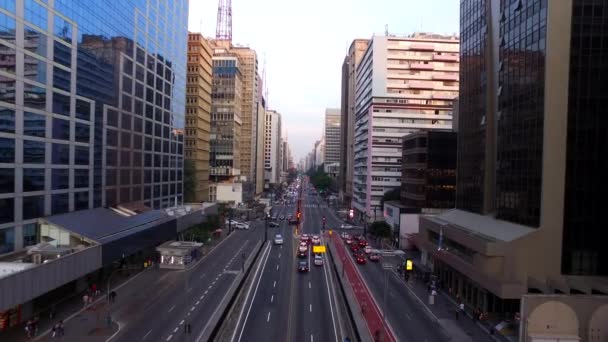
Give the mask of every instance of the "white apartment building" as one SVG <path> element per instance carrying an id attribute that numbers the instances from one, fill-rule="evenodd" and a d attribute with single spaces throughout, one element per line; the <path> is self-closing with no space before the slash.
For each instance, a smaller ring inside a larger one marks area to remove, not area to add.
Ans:
<path id="1" fill-rule="evenodd" d="M 280 156 L 281 148 L 280 144 L 281 136 L 281 114 L 273 110 L 267 110 L 266 113 L 265 132 L 264 149 L 264 165 L 266 178 L 265 181 L 266 185 L 273 184 L 277 184 L 280 180 Z"/>
<path id="2" fill-rule="evenodd" d="M 375 209 L 377 215 L 381 215 L 380 201 L 385 192 L 401 186 L 402 136 L 420 130 L 450 130 L 452 126 L 452 100 L 458 96 L 459 48 L 458 37 L 429 34 L 416 34 L 407 37 L 379 36 L 373 37 L 356 71 L 354 152 L 353 191 L 353 206 L 360 218 L 373 218 Z"/>

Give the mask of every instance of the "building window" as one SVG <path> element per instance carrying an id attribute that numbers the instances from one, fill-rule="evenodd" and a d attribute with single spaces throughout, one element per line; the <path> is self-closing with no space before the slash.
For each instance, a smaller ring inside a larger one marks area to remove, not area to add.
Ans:
<path id="1" fill-rule="evenodd" d="M 81 210 L 88 209 L 89 207 L 89 192 L 76 192 L 78 193 L 74 193 L 74 200 L 75 210 Z"/>
<path id="2" fill-rule="evenodd" d="M 53 190 L 69 189 L 69 169 L 52 169 L 51 183 L 52 189 Z"/>
<path id="3" fill-rule="evenodd" d="M 52 143 L 52 164 L 68 165 L 70 160 L 69 155 L 69 145 L 65 144 Z"/>
<path id="4" fill-rule="evenodd" d="M 29 224 L 25 224 L 22 229 L 23 241 L 23 246 L 25 247 L 37 244 L 38 240 L 38 229 L 37 224 L 33 223 Z"/>
<path id="5" fill-rule="evenodd" d="M 27 82 L 24 82 L 24 105 L 27 107 L 44 110 L 46 106 L 46 91 L 44 88 L 28 84 Z M 8 101 L 3 98 L 2 99 L 4 101 Z M 14 87 L 13 90 L 14 93 Z"/>
<path id="6" fill-rule="evenodd" d="M 0 162 L 5 163 L 14 163 L 15 157 L 15 140 L 11 138 L 0 138 Z"/>
<path id="7" fill-rule="evenodd" d="M 87 188 L 89 185 L 89 170 L 87 169 L 77 169 L 73 172 L 75 172 L 74 179 L 74 187 L 77 188 Z"/>
<path id="8" fill-rule="evenodd" d="M 67 120 L 65 120 L 57 118 L 53 118 L 52 121 L 53 124 L 52 129 L 52 135 L 53 139 L 56 139 L 69 141 L 70 139 L 70 122 Z"/>
<path id="9" fill-rule="evenodd" d="M 56 92 L 54 92 L 53 95 L 53 109 L 52 109 L 54 113 L 66 116 L 70 116 L 70 97 Z"/>
<path id="10" fill-rule="evenodd" d="M 14 251 L 14 230 L 13 226 L 8 228 L 0 228 L 0 254 L 10 253 L 10 252 Z M 2 218 L 2 205 L 0 201 L 0 221 Z"/>
<path id="11" fill-rule="evenodd" d="M 26 163 L 44 164 L 46 155 L 45 151 L 46 143 L 38 141 L 24 140 L 23 143 L 23 162 Z"/>
<path id="12" fill-rule="evenodd" d="M 69 196 L 68 192 L 63 194 L 55 194 L 51 196 L 52 198 L 52 214 L 55 215 L 65 213 L 69 211 Z"/>
<path id="13" fill-rule="evenodd" d="M 44 195 L 36 196 L 23 197 L 23 211 L 22 215 L 24 220 L 32 219 L 42 217 L 44 216 Z"/>
<path id="14" fill-rule="evenodd" d="M 41 137 L 45 137 L 46 133 L 46 116 L 25 111 L 24 114 L 24 118 L 23 127 L 25 135 Z"/>
<path id="15" fill-rule="evenodd" d="M 42 169 L 31 169 L 23 168 L 23 192 L 43 191 L 45 187 L 45 169 L 41 168 Z"/>
<path id="16" fill-rule="evenodd" d="M 15 132 L 15 111 L 12 109 L 4 107 L 0 107 L 0 132 L 13 133 Z"/>

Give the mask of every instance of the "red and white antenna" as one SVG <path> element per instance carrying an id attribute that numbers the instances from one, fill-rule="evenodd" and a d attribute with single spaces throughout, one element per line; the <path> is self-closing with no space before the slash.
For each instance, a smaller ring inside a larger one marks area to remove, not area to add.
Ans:
<path id="1" fill-rule="evenodd" d="M 216 33 L 216 40 L 223 40 L 227 41 L 232 42 L 232 11 L 231 0 L 219 0 L 217 16 Z"/>

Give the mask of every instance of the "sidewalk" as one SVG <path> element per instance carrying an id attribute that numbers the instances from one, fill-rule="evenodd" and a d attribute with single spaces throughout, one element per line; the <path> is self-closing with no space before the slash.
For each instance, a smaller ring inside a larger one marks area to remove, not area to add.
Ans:
<path id="1" fill-rule="evenodd" d="M 130 270 L 119 272 L 112 276 L 111 282 L 112 290 L 116 291 L 118 295 L 115 303 L 111 309 L 111 327 L 107 323 L 108 309 L 107 296 L 106 292 L 107 282 L 105 281 L 98 284 L 101 293 L 85 311 L 82 297 L 84 292 L 74 293 L 55 304 L 55 316 L 51 321 L 48 310 L 40 313 L 38 327 L 37 336 L 31 339 L 27 339 L 25 331 L 25 322 L 5 332 L 0 333 L 0 342 L 41 341 L 45 342 L 58 340 L 79 342 L 84 341 L 105 341 L 119 330 L 119 325 L 115 322 L 120 321 L 120 317 L 127 308 L 123 306 L 120 299 L 129 297 L 141 290 L 135 286 L 126 286 L 132 281 L 137 279 L 136 283 L 146 283 L 151 284 L 157 281 L 170 281 L 159 276 L 158 270 L 155 266 L 139 270 Z M 60 338 L 51 339 L 50 332 L 52 326 L 63 319 L 65 335 Z M 228 236 L 224 233 L 221 238 L 213 240 L 203 246 L 203 257 L 197 261 L 196 265 L 215 247 Z M 172 272 L 173 277 L 179 272 Z M 122 290 L 123 285 L 127 287 Z"/>

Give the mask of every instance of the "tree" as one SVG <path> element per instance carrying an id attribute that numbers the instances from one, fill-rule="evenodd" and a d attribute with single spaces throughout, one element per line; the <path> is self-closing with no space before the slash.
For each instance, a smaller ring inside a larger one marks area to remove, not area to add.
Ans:
<path id="1" fill-rule="evenodd" d="M 399 201 L 400 199 L 400 188 L 395 188 L 386 192 L 385 192 L 381 199 L 380 204 L 383 211 L 384 209 L 384 203 L 388 201 Z"/>
<path id="2" fill-rule="evenodd" d="M 375 236 L 381 238 L 390 238 L 392 234 L 392 230 L 389 224 L 384 221 L 374 221 L 369 227 L 370 233 Z"/>
<path id="3" fill-rule="evenodd" d="M 195 197 L 196 181 L 196 173 L 195 164 L 193 160 L 184 160 L 184 201 L 187 203 L 191 203 L 196 201 Z"/>

